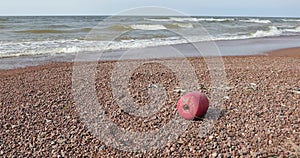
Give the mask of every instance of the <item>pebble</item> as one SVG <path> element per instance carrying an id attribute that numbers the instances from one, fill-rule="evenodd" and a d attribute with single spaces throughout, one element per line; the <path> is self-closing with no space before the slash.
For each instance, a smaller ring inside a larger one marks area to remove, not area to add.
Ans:
<path id="1" fill-rule="evenodd" d="M 66 142 L 66 139 L 61 139 L 57 140 L 58 143 L 61 144 Z"/>
<path id="2" fill-rule="evenodd" d="M 52 121 L 53 120 L 45 119 L 46 123 L 51 123 Z"/>
<path id="3" fill-rule="evenodd" d="M 229 100 L 231 98 L 228 96 L 224 96 L 224 100 L 225 99 Z"/>
<path id="4" fill-rule="evenodd" d="M 215 152 L 211 154 L 211 157 L 216 158 L 218 155 L 219 154 Z"/>
<path id="5" fill-rule="evenodd" d="M 103 144 L 99 149 L 100 149 L 100 151 L 107 149 L 106 148 L 105 144 L 104 146 Z"/>

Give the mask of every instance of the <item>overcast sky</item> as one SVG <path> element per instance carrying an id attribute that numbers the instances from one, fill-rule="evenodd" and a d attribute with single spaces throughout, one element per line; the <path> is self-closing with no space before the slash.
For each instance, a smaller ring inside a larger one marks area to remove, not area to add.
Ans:
<path id="1" fill-rule="evenodd" d="M 0 15 L 113 15 L 125 10 L 132 8 L 146 6 L 155 6 L 171 8 L 189 15 L 218 16 L 277 16 L 300 17 L 300 0 L 1 0 L 0 11 Z"/>

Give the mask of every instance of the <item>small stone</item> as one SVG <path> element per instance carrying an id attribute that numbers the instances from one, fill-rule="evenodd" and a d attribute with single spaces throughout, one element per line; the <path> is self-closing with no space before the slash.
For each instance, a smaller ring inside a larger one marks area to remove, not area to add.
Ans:
<path id="1" fill-rule="evenodd" d="M 60 144 L 64 143 L 65 141 L 66 143 L 66 139 L 59 139 L 57 142 Z"/>
<path id="2" fill-rule="evenodd" d="M 298 90 L 292 90 L 291 92 L 294 94 L 300 94 L 300 89 L 296 89 Z"/>
<path id="3" fill-rule="evenodd" d="M 179 94 L 186 92 L 187 91 L 179 87 L 176 87 L 175 90 L 172 91 L 175 92 Z"/>
<path id="4" fill-rule="evenodd" d="M 250 151 L 250 155 L 253 157 L 257 157 L 257 153 L 252 151 Z"/>
<path id="5" fill-rule="evenodd" d="M 224 99 L 229 100 L 231 98 L 228 96 L 224 96 Z"/>
<path id="6" fill-rule="evenodd" d="M 46 121 L 45 119 L 46 123 L 49 123 L 53 121 L 46 119 Z"/>
<path id="7" fill-rule="evenodd" d="M 149 83 L 148 88 L 158 88 L 158 85 L 156 84 L 150 84 Z"/>
<path id="8" fill-rule="evenodd" d="M 34 104 L 34 107 L 36 107 L 40 106 L 40 103 L 38 102 Z"/>
<path id="9" fill-rule="evenodd" d="M 212 157 L 214 158 L 218 156 L 218 153 L 215 152 L 211 154 L 211 158 Z"/>
<path id="10" fill-rule="evenodd" d="M 105 150 L 106 146 L 104 145 L 103 144 L 100 148 L 100 151 Z"/>
<path id="11" fill-rule="evenodd" d="M 172 147 L 170 149 L 172 152 L 176 150 L 174 149 L 176 148 Z"/>
<path id="12" fill-rule="evenodd" d="M 233 89 L 235 88 L 231 86 L 227 86 L 223 88 L 227 91 L 228 91 L 232 89 Z"/>
<path id="13" fill-rule="evenodd" d="M 270 146 L 272 144 L 272 140 L 270 140 L 268 142 Z"/>

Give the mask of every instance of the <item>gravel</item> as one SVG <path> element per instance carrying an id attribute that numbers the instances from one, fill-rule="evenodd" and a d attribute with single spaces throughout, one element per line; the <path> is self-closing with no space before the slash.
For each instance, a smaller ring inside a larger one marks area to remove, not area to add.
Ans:
<path id="1" fill-rule="evenodd" d="M 294 92 L 300 88 L 300 58 L 294 57 L 247 56 L 249 57 L 223 57 L 227 76 L 227 93 L 224 97 L 224 105 L 221 115 L 206 136 L 199 136 L 199 127 L 204 123 L 203 119 L 192 121 L 188 128 L 177 138 L 162 148 L 154 150 L 136 152 L 124 151 L 113 148 L 95 137 L 81 119 L 77 111 L 72 90 L 72 79 L 73 63 L 52 63 L 47 65 L 11 70 L 1 70 L 0 77 L 0 157 L 80 157 L 84 156 L 93 157 L 224 157 L 244 156 L 249 157 L 269 157 L 273 156 L 294 157 L 300 156 L 300 95 Z M 99 102 L 104 108 L 108 117 L 126 130 L 141 132 L 159 129 L 173 118 L 176 114 L 176 103 L 179 97 L 187 92 L 180 88 L 178 80 L 172 71 L 161 65 L 153 63 L 145 64 L 134 71 L 130 80 L 129 90 L 137 106 L 142 106 L 151 99 L 148 95 L 149 87 L 155 88 L 160 87 L 156 83 L 163 85 L 166 90 L 168 99 L 157 114 L 147 117 L 135 117 L 123 111 L 116 103 L 111 91 L 111 76 L 115 61 L 99 63 L 96 75 L 96 87 Z M 209 72 L 202 58 L 190 58 L 189 62 L 193 65 L 200 84 L 199 90 L 211 97 L 211 92 Z"/>

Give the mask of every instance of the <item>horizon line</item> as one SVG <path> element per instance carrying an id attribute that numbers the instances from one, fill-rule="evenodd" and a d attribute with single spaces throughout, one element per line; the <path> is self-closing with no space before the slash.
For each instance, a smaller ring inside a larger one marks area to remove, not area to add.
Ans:
<path id="1" fill-rule="evenodd" d="M 144 16 L 161 17 L 165 17 L 170 16 L 181 17 L 177 15 L 146 15 L 148 14 L 142 15 L 123 15 L 105 14 L 0 14 L 0 17 L 7 16 L 27 16 L 138 16 Z M 274 15 L 276 16 L 258 15 L 200 15 L 192 14 L 188 16 L 181 16 L 183 17 L 219 17 L 253 17 L 270 18 L 300 18 L 299 16 L 282 16 Z"/>

